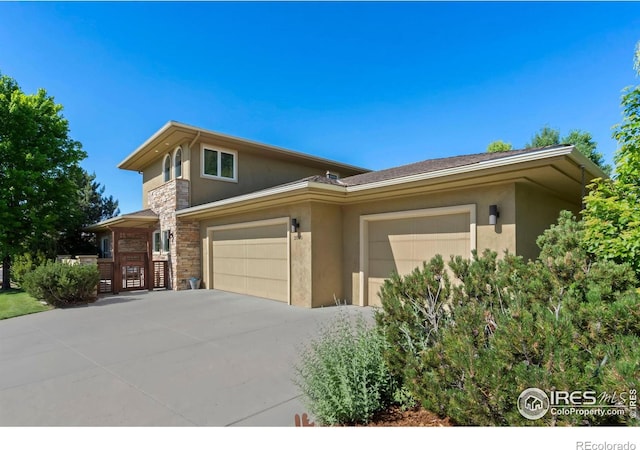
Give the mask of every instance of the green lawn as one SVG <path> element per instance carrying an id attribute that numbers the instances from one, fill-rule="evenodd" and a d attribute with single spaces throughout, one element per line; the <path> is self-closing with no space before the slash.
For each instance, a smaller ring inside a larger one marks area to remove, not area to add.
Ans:
<path id="1" fill-rule="evenodd" d="M 49 306 L 43 305 L 38 301 L 33 298 L 26 293 L 20 290 L 13 289 L 8 291 L 0 291 L 0 319 L 4 319 L 53 309 Z"/>

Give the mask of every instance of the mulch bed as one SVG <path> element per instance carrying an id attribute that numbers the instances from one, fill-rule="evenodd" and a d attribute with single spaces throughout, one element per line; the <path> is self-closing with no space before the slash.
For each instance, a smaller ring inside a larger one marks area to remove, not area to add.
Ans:
<path id="1" fill-rule="evenodd" d="M 404 411 L 397 407 L 391 407 L 390 409 L 377 413 L 370 422 L 364 425 L 360 424 L 354 425 L 360 427 L 446 427 L 453 426 L 449 418 L 442 419 L 433 413 L 420 407 Z M 301 415 L 295 414 L 295 427 L 301 427 L 317 426 L 314 422 L 310 422 L 308 415 L 305 413 Z M 342 425 L 346 427 L 351 425 Z"/>
<path id="2" fill-rule="evenodd" d="M 422 408 L 417 408 L 404 411 L 396 407 L 390 409 L 379 413 L 374 416 L 370 423 L 363 426 L 382 427 L 443 427 L 454 426 L 448 418 L 442 419 L 433 413 Z"/>

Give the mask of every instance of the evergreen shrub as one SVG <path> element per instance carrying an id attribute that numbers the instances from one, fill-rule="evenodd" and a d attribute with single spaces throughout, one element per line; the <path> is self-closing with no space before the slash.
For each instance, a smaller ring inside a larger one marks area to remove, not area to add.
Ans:
<path id="1" fill-rule="evenodd" d="M 58 262 L 47 262 L 24 275 L 23 288 L 33 297 L 44 301 L 53 306 L 60 307 L 89 302 L 95 300 L 97 293 L 97 286 L 99 282 L 99 274 L 97 266 L 91 265 L 74 265 Z"/>
<path id="2" fill-rule="evenodd" d="M 582 242 L 583 224 L 564 211 L 556 224 L 537 240 L 542 252 L 537 260 L 528 262 L 509 254 L 499 259 L 494 252 L 475 253 L 470 261 L 455 257 L 449 265 L 454 275 L 449 297 L 438 300 L 444 304 L 437 329 L 423 319 L 406 322 L 407 312 L 415 302 L 402 297 L 404 283 L 410 291 L 417 285 L 432 285 L 434 274 L 429 269 L 405 277 L 392 277 L 381 291 L 382 309 L 377 316 L 377 322 L 385 332 L 388 348 L 385 357 L 411 394 L 426 408 L 461 425 L 570 425 L 593 424 L 639 424 L 630 417 L 629 406 L 619 395 L 639 388 L 640 370 L 640 303 L 633 269 L 594 257 L 584 249 Z M 539 420 L 525 419 L 517 410 L 517 398 L 523 390 L 534 386 L 546 392 L 585 390 L 618 395 L 607 401 L 621 407 L 626 414 L 613 416 L 554 415 L 549 412 Z M 407 345 L 408 335 L 417 337 L 421 344 Z M 439 265 L 439 258 L 423 266 Z M 399 331 L 407 328 L 415 328 L 409 333 Z M 421 274 L 424 281 L 415 279 Z M 429 303 L 428 295 L 423 301 Z"/>

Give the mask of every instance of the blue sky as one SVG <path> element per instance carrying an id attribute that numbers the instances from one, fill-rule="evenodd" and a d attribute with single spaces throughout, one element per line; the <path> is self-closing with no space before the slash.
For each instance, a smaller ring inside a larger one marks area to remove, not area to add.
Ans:
<path id="1" fill-rule="evenodd" d="M 634 46 L 640 38 L 640 3 L 536 3 L 512 2 L 392 3 L 388 2 L 318 3 L 148 3 L 1 3 L 0 8 L 0 73 L 13 77 L 29 94 L 43 86 L 63 106 L 74 139 L 81 141 L 89 156 L 82 164 L 118 199 L 123 213 L 141 209 L 141 175 L 115 168 L 119 162 L 170 119 L 375 170 L 436 157 L 483 152 L 489 142 L 501 138 L 520 148 L 546 123 L 566 134 L 574 127 L 591 132 L 610 164 L 617 144 L 611 138 L 611 127 L 620 121 L 620 97 L 623 87 L 638 83 L 632 65 Z"/>

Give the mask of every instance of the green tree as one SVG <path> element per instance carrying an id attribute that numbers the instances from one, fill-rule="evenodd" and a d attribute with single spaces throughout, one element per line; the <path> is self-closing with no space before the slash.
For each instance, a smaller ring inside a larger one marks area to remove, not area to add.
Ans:
<path id="1" fill-rule="evenodd" d="M 525 147 L 530 148 L 535 148 L 549 146 L 553 145 L 557 145 L 561 143 L 559 130 L 551 128 L 545 125 L 540 131 L 533 135 L 530 142 L 525 145 Z"/>
<path id="2" fill-rule="evenodd" d="M 617 262 L 628 262 L 640 277 L 640 85 L 624 89 L 622 99 L 623 121 L 615 127 L 613 137 L 620 143 L 614 159 L 617 174 L 614 180 L 597 179 L 591 186 L 591 190 L 585 199 L 585 208 L 583 215 L 586 225 L 585 238 L 590 251 L 603 258 Z M 640 41 L 636 48 L 634 68 L 640 76 Z"/>
<path id="3" fill-rule="evenodd" d="M 597 151 L 597 143 L 593 141 L 592 135 L 590 133 L 581 131 L 582 130 L 571 130 L 568 135 L 561 139 L 563 143 L 574 145 L 578 151 L 588 158 L 601 168 L 609 177 L 612 171 L 612 167 L 605 163 L 603 154 Z"/>
<path id="4" fill-rule="evenodd" d="M 77 185 L 74 178 L 80 169 L 78 164 L 86 155 L 79 142 L 69 138 L 69 124 L 62 114 L 62 105 L 56 104 L 54 100 L 44 89 L 40 89 L 34 94 L 25 94 L 14 79 L 0 73 L 0 174 L 0 253 L 3 265 L 2 289 L 10 289 L 11 258 L 33 248 L 33 243 L 45 237 L 55 235 L 61 218 L 68 217 L 77 195 Z"/>
<path id="5" fill-rule="evenodd" d="M 571 130 L 566 136 L 561 137 L 559 130 L 545 126 L 532 137 L 530 142 L 526 144 L 526 148 L 533 148 L 564 144 L 574 145 L 577 150 L 596 164 L 609 176 L 612 170 L 611 166 L 605 163 L 603 154 L 597 151 L 597 143 L 593 141 L 592 135 L 588 132 L 577 129 Z"/>
<path id="6" fill-rule="evenodd" d="M 497 140 L 492 142 L 487 146 L 487 152 L 491 153 L 508 151 L 513 149 L 512 144 L 501 140 Z"/>
<path id="7" fill-rule="evenodd" d="M 58 228 L 60 232 L 55 246 L 57 253 L 74 255 L 81 254 L 92 254 L 96 252 L 97 245 L 95 241 L 95 234 L 82 231 L 87 226 L 119 215 L 118 201 L 111 196 L 105 196 L 105 187 L 96 181 L 96 174 L 88 174 L 85 170 L 81 170 L 74 176 L 77 187 L 77 198 L 72 212 L 72 216 L 65 218 Z"/>

